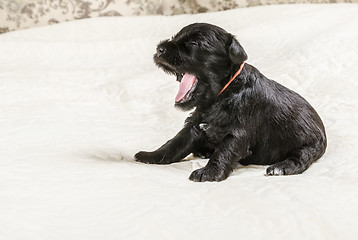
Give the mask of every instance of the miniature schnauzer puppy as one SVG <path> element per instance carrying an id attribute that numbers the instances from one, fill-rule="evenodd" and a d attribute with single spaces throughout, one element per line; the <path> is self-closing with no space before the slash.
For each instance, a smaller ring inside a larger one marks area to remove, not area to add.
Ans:
<path id="1" fill-rule="evenodd" d="M 195 156 L 209 159 L 207 165 L 191 173 L 189 179 L 197 182 L 212 181 L 223 181 L 237 166 L 253 164 L 269 165 L 266 171 L 266 175 L 290 175 L 302 173 L 316 160 L 324 154 L 327 144 L 324 126 L 318 114 L 308 102 L 298 94 L 274 81 L 267 78 L 253 66 L 245 62 L 247 55 L 243 48 L 233 35 L 219 27 L 204 23 L 195 23 L 185 27 L 172 38 L 161 42 L 157 47 L 154 59 L 155 64 L 167 73 L 175 75 L 179 85 L 179 90 L 175 98 L 175 106 L 183 110 L 195 109 L 186 120 L 183 128 L 177 135 L 155 151 L 150 152 L 140 151 L 135 156 L 135 160 L 140 162 L 154 164 L 168 164 L 180 161 L 191 153 Z"/>

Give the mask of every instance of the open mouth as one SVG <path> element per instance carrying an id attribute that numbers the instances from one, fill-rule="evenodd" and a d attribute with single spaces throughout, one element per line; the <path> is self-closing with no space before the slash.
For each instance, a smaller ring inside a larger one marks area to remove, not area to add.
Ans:
<path id="1" fill-rule="evenodd" d="M 171 74 L 175 73 L 177 77 L 177 81 L 181 82 L 180 83 L 178 92 L 175 98 L 175 103 L 182 103 L 186 102 L 190 100 L 195 89 L 198 81 L 195 75 L 188 73 L 181 74 L 177 72 L 175 68 L 161 57 L 159 57 L 156 53 L 154 56 L 154 62 L 167 73 Z"/>
<path id="2" fill-rule="evenodd" d="M 176 96 L 175 101 L 177 103 L 182 103 L 188 101 L 191 97 L 192 94 L 196 87 L 197 83 L 197 79 L 194 75 L 187 73 L 186 73 L 182 75 L 177 75 L 177 79 L 180 83 L 179 86 L 179 90 Z"/>

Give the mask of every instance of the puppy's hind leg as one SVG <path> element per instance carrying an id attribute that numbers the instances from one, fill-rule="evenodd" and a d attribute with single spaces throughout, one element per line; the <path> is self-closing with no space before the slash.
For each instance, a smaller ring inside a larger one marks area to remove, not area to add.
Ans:
<path id="1" fill-rule="evenodd" d="M 304 146 L 298 149 L 294 150 L 289 153 L 284 161 L 276 163 L 270 166 L 266 169 L 266 173 L 268 176 L 279 175 L 291 175 L 300 174 L 307 170 L 310 165 L 316 160 L 320 158 L 323 154 L 325 150 L 325 144 L 321 142 L 315 145 L 311 146 Z"/>

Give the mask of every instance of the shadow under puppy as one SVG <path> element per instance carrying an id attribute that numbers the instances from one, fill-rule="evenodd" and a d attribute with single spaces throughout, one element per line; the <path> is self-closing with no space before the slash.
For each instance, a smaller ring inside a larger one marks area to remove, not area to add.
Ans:
<path id="1" fill-rule="evenodd" d="M 185 27 L 171 39 L 163 41 L 157 46 L 157 51 L 154 57 L 154 62 L 166 72 L 175 75 L 180 84 L 179 91 L 175 99 L 175 106 L 184 110 L 189 110 L 195 108 L 191 116 L 186 119 L 184 127 L 175 137 L 153 152 L 138 152 L 135 156 L 136 161 L 154 164 L 168 164 L 180 161 L 191 153 L 202 158 L 210 158 L 206 166 L 193 172 L 189 178 L 194 181 L 220 181 L 226 179 L 238 164 L 246 165 L 251 164 L 270 165 L 266 171 L 267 175 L 289 175 L 302 173 L 316 160 L 324 154 L 326 147 L 326 136 L 324 126 L 319 116 L 310 104 L 298 94 L 272 80 L 268 79 L 254 67 L 246 63 L 247 55 L 235 37 L 219 27 L 203 23 L 195 23 Z"/>

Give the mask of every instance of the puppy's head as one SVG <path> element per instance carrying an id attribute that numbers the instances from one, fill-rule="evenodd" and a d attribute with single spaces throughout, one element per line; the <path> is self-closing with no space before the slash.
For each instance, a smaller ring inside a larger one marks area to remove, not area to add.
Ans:
<path id="1" fill-rule="evenodd" d="M 175 99 L 175 105 L 184 110 L 188 110 L 194 107 L 206 107 L 214 102 L 219 92 L 222 88 L 229 80 L 233 73 L 237 71 L 241 63 L 247 59 L 247 55 L 242 47 L 234 37 L 221 28 L 213 25 L 202 23 L 195 23 L 185 27 L 171 39 L 165 40 L 158 44 L 157 51 L 154 56 L 154 62 L 167 73 L 173 74 L 180 83 L 179 90 Z"/>

